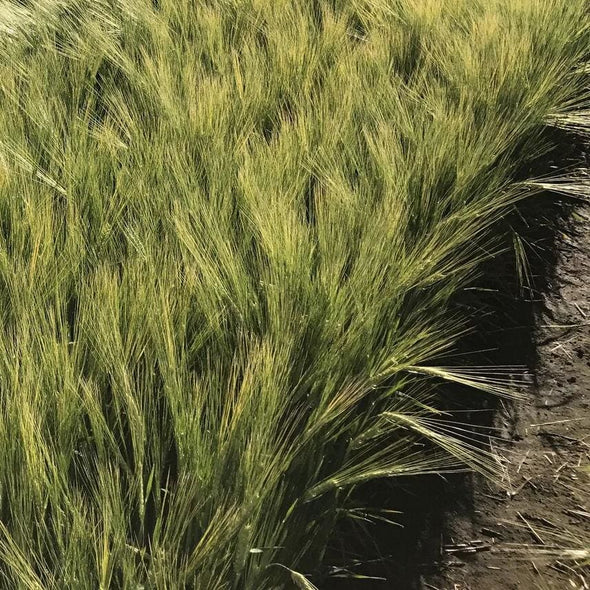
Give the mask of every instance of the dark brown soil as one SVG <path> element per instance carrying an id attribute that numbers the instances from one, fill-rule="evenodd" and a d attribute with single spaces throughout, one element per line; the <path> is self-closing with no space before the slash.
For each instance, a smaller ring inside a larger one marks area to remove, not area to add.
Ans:
<path id="1" fill-rule="evenodd" d="M 495 590 L 551 588 L 590 588 L 588 572 L 577 570 L 562 552 L 564 548 L 590 550 L 590 477 L 579 468 L 590 462 L 590 207 L 586 205 L 575 208 L 567 225 L 557 234 L 556 249 L 558 254 L 550 288 L 541 301 L 535 301 L 535 343 L 534 390 L 521 402 L 502 405 L 495 418 L 498 439 L 493 446 L 503 475 L 498 486 L 474 476 L 465 485 L 466 489 L 450 502 L 438 549 L 439 557 L 435 574 L 421 574 L 418 588 L 443 590 Z"/>

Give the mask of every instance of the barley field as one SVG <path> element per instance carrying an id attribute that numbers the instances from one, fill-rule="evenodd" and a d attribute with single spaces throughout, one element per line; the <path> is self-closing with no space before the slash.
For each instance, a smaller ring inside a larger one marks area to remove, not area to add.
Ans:
<path id="1" fill-rule="evenodd" d="M 500 369 L 450 366 L 439 363 L 470 325 L 472 317 L 449 312 L 449 300 L 476 277 L 481 263 L 496 253 L 497 222 L 523 198 L 532 198 L 543 187 L 516 178 L 521 165 L 548 147 L 540 136 L 547 123 L 566 122 L 587 105 L 585 61 L 588 57 L 590 33 L 586 0 L 1 0 L 0 9 L 0 587 L 14 590 L 125 589 L 261 590 L 322 587 L 315 574 L 337 520 L 351 516 L 348 500 L 355 487 L 373 479 L 472 469 L 494 476 L 496 467 L 488 451 L 439 411 L 438 384 L 472 387 L 473 396 L 513 394 Z"/>

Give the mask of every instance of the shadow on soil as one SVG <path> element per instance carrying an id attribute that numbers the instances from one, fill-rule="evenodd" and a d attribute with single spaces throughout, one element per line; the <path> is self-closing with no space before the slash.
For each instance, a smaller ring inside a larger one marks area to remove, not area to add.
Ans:
<path id="1" fill-rule="evenodd" d="M 555 280 L 558 234 L 569 222 L 576 201 L 545 193 L 525 201 L 503 221 L 506 237 L 506 252 L 485 264 L 478 284 L 462 293 L 453 304 L 479 319 L 473 331 L 459 346 L 459 352 L 446 364 L 488 366 L 508 365 L 528 367 L 534 375 L 537 358 L 535 339 L 535 318 L 542 307 L 543 296 Z M 322 590 L 415 590 L 426 588 L 421 581 L 422 576 L 440 571 L 442 540 L 447 519 L 474 512 L 472 478 L 468 475 L 426 476 L 404 481 L 382 481 L 358 490 L 359 500 L 366 505 L 401 511 L 394 519 L 402 526 L 372 525 L 365 533 L 348 525 L 338 530 L 324 562 L 325 579 L 316 582 Z M 523 178 L 546 176 L 556 169 L 572 169 L 580 166 L 583 141 L 558 130 L 551 130 L 546 138 L 558 147 L 520 172 Z M 443 394 L 448 407 L 457 410 L 457 419 L 484 428 L 493 428 L 500 403 L 492 399 L 475 398 L 472 391 L 458 391 L 455 386 L 452 393 Z M 526 255 L 528 274 L 523 287 L 522 252 Z M 507 430 L 500 435 L 509 440 L 516 439 L 507 420 Z M 521 254 L 517 254 L 514 245 L 515 235 L 520 237 Z M 479 407 L 474 408 L 474 399 L 480 399 Z M 503 411 L 511 412 L 505 401 Z M 465 413 L 464 408 L 472 408 L 473 412 Z"/>

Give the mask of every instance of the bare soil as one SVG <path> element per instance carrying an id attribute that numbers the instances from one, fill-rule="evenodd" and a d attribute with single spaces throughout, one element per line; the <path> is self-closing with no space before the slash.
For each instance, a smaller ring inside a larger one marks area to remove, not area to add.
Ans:
<path id="1" fill-rule="evenodd" d="M 523 401 L 501 405 L 494 420 L 497 438 L 493 444 L 503 475 L 499 486 L 474 476 L 464 484 L 464 490 L 450 500 L 438 547 L 439 556 L 434 574 L 420 574 L 419 588 L 435 590 L 501 589 L 574 588 L 585 589 L 590 587 L 588 572 L 576 569 L 563 553 L 563 549 L 590 549 L 590 479 L 580 468 L 590 462 L 590 206 L 581 205 L 574 208 L 568 223 L 562 223 L 556 235 L 556 262 L 547 292 L 533 301 L 535 324 L 533 333 L 535 352 L 533 391 Z"/>

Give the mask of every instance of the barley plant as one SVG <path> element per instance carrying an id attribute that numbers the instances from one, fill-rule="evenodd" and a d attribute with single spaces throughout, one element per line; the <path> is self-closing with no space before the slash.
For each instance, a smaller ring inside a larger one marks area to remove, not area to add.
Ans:
<path id="1" fill-rule="evenodd" d="M 0 587 L 12 590 L 130 589 L 260 590 L 310 587 L 337 518 L 346 518 L 350 490 L 372 479 L 470 468 L 493 474 L 493 459 L 439 412 L 437 385 L 472 386 L 473 396 L 509 393 L 500 374 L 436 364 L 469 326 L 469 318 L 449 311 L 451 298 L 475 277 L 481 261 L 494 254 L 495 223 L 520 199 L 539 189 L 514 177 L 524 160 L 546 148 L 540 135 L 549 117 L 563 124 L 588 108 L 584 93 L 589 24 L 586 0 L 0 0 Z"/>

